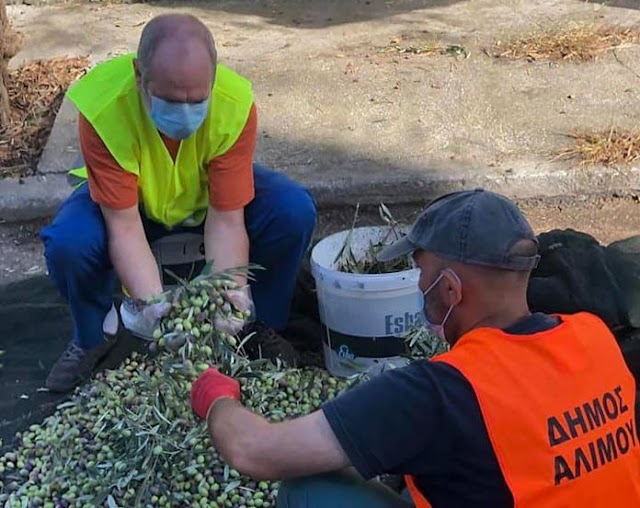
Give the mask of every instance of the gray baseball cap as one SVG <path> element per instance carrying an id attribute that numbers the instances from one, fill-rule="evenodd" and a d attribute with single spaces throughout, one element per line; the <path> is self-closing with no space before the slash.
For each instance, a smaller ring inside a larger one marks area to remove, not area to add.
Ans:
<path id="1" fill-rule="evenodd" d="M 378 260 L 387 261 L 410 254 L 417 250 L 423 250 L 462 263 L 480 265 L 514 271 L 529 271 L 536 267 L 539 260 L 539 255 L 523 256 L 513 252 L 515 244 L 523 240 L 530 240 L 538 244 L 536 236 L 518 207 L 504 196 L 481 189 L 470 191 L 461 191 L 445 195 L 432 202 L 416 220 L 407 236 L 382 250 L 378 255 Z"/>

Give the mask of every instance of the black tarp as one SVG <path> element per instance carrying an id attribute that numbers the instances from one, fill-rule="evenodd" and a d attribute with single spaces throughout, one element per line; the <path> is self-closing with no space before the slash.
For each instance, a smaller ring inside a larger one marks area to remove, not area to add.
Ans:
<path id="1" fill-rule="evenodd" d="M 634 237 L 605 246 L 590 235 L 570 230 L 556 230 L 539 235 L 541 260 L 537 268 L 533 271 L 528 292 L 529 303 L 534 311 L 572 313 L 582 310 L 591 312 L 601 317 L 612 329 L 618 333 L 640 328 L 640 236 Z"/>
<path id="2" fill-rule="evenodd" d="M 64 350 L 70 340 L 72 327 L 70 314 L 65 303 L 58 295 L 46 276 L 38 276 L 14 283 L 0 286 L 0 349 L 6 352 L 0 359 L 3 366 L 0 370 L 0 438 L 4 443 L 1 448 L 10 447 L 15 433 L 44 418 L 54 412 L 57 405 L 70 396 L 42 391 L 49 370 Z M 290 324 L 284 335 L 301 352 L 305 364 L 321 365 L 320 349 L 321 341 L 321 331 L 309 271 L 303 270 L 297 290 Z M 117 345 L 97 368 L 115 368 L 133 351 L 146 352 L 146 343 L 133 337 L 125 331 L 119 333 Z M 120 295 L 113 295 L 117 303 Z"/>
<path id="3" fill-rule="evenodd" d="M 16 432 L 52 413 L 57 405 L 69 396 L 42 391 L 48 372 L 67 345 L 71 336 L 71 321 L 68 309 L 45 276 L 38 276 L 16 283 L 0 286 L 0 350 L 6 350 L 0 361 L 4 365 L 0 370 L 0 436 L 7 447 Z M 116 347 L 100 366 L 113 368 L 134 350 L 143 350 L 145 345 L 127 334 L 120 334 Z"/>

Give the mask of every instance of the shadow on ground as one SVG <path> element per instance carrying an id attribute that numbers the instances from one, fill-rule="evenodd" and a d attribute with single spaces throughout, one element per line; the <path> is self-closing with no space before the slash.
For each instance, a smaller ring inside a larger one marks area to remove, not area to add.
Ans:
<path id="1" fill-rule="evenodd" d="M 640 10 L 640 0 L 601 0 L 596 1 L 592 0 L 592 3 L 601 5 L 609 7 L 613 7 L 631 9 Z M 584 0 L 578 0 L 582 2 Z"/>
<path id="2" fill-rule="evenodd" d="M 196 1 L 186 3 L 189 7 L 193 7 L 244 15 L 259 16 L 271 24 L 306 29 L 314 29 L 350 23 L 381 19 L 417 10 L 444 7 L 461 2 L 467 2 L 471 0 L 397 0 L 393 1 L 383 0 L 272 0 L 253 1 L 249 0 L 234 0 L 225 2 Z M 180 8 L 185 7 L 185 3 L 179 2 L 147 2 L 162 7 L 171 7 Z"/>

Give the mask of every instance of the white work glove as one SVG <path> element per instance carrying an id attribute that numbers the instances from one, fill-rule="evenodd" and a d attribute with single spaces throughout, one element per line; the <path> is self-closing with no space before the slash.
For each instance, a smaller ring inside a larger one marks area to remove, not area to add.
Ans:
<path id="1" fill-rule="evenodd" d="M 143 305 L 138 305 L 131 299 L 125 298 L 121 306 L 120 312 L 124 326 L 128 330 L 134 335 L 145 340 L 152 340 L 154 331 L 159 325 L 161 319 L 169 314 L 172 307 L 171 302 L 161 301 L 156 303 Z"/>
<path id="2" fill-rule="evenodd" d="M 255 308 L 251 293 L 250 285 L 246 285 L 238 289 L 230 289 L 225 291 L 225 295 L 235 309 L 241 312 L 250 311 L 250 316 L 241 318 L 236 316 L 226 317 L 216 317 L 214 325 L 217 330 L 231 335 L 236 335 L 250 322 L 254 321 Z"/>

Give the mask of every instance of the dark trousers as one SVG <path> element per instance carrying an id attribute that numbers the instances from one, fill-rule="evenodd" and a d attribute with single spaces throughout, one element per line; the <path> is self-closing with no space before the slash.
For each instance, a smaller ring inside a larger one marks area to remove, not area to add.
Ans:
<path id="1" fill-rule="evenodd" d="M 359 475 L 352 470 L 343 470 L 345 471 L 334 472 L 291 480 L 284 481 L 281 485 L 277 499 L 276 508 L 411 508 L 415 507 L 408 496 L 401 496 L 378 481 L 366 481 Z"/>

